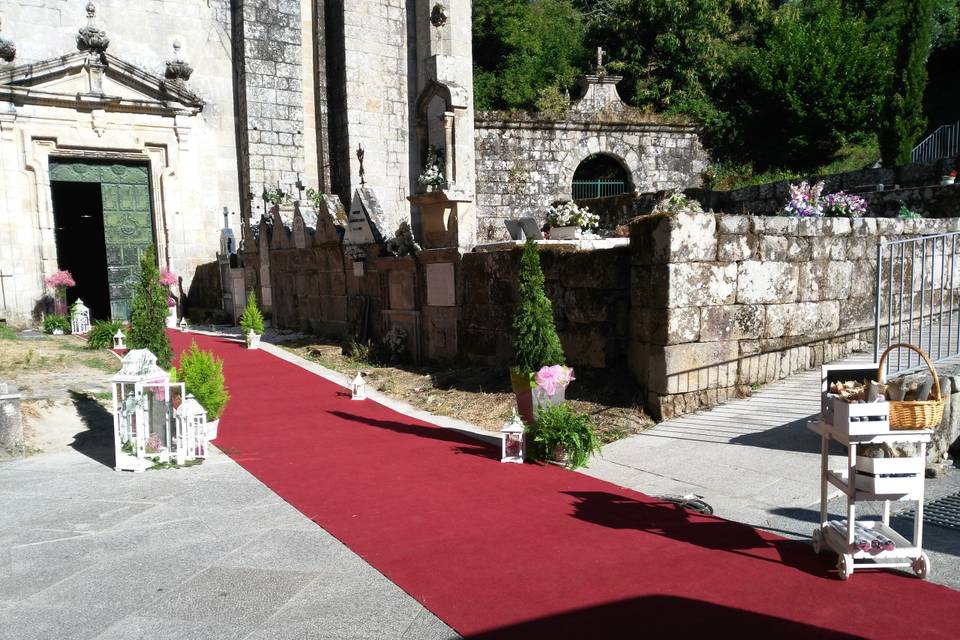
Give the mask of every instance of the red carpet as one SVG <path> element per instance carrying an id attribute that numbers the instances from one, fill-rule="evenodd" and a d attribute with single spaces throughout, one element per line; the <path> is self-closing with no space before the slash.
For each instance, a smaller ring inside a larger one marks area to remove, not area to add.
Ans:
<path id="1" fill-rule="evenodd" d="M 226 339 L 171 332 L 177 354 L 193 340 L 222 356 L 231 397 L 215 444 L 291 504 L 326 529 L 460 633 L 477 638 L 601 637 L 810 638 L 957 638 L 960 592 L 887 571 L 857 573 L 846 583 L 834 578 L 833 556 L 815 557 L 809 545 L 712 517 L 695 516 L 636 492 L 554 467 L 500 464 L 498 451 L 454 433 L 413 420 L 370 401 L 351 401 L 345 389 L 261 351 L 250 351 Z"/>

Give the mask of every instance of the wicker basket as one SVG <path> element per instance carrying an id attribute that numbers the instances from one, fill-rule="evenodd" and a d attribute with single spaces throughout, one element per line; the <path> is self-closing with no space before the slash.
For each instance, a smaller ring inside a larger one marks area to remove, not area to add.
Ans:
<path id="1" fill-rule="evenodd" d="M 942 420 L 944 409 L 944 402 L 937 373 L 927 355 L 919 348 L 911 344 L 903 343 L 899 343 L 889 346 L 883 353 L 878 364 L 877 380 L 881 383 L 885 382 L 884 370 L 886 358 L 891 351 L 897 348 L 907 348 L 916 352 L 923 360 L 929 369 L 933 379 L 933 385 L 932 394 L 935 400 L 897 401 L 889 401 L 890 409 L 890 429 L 895 430 L 902 430 L 925 429 L 937 426 Z"/>

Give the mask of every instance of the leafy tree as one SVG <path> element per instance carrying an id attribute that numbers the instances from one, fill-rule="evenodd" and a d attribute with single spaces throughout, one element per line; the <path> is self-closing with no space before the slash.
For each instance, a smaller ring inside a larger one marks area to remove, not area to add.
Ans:
<path id="1" fill-rule="evenodd" d="M 899 13 L 893 79 L 883 110 L 881 127 L 878 135 L 883 163 L 888 166 L 910 163 L 911 148 L 923 133 L 926 125 L 926 120 L 923 110 L 923 96 L 927 81 L 926 63 L 929 55 L 933 17 L 934 0 L 902 0 Z"/>
<path id="2" fill-rule="evenodd" d="M 538 247 L 534 241 L 528 240 L 522 249 L 519 278 L 520 303 L 513 317 L 513 365 L 518 372 L 537 372 L 542 366 L 564 364 L 565 360 L 562 347 L 556 331 L 551 303 L 544 291 L 544 276 L 541 268 Z"/>
<path id="3" fill-rule="evenodd" d="M 169 312 L 167 305 L 168 289 L 160 283 L 160 277 L 156 261 L 155 251 L 152 247 L 141 255 L 138 278 L 134 288 L 132 305 L 129 341 L 132 348 L 141 348 L 148 349 L 157 357 L 158 365 L 166 370 L 170 365 L 174 355 L 165 328 L 166 318 Z"/>
<path id="4" fill-rule="evenodd" d="M 570 0 L 473 0 L 473 43 L 475 104 L 478 109 L 512 109 L 533 107 L 542 98 L 545 104 L 553 104 L 558 93 L 562 95 L 580 72 L 587 55 L 583 45 L 584 27 L 582 18 Z"/>

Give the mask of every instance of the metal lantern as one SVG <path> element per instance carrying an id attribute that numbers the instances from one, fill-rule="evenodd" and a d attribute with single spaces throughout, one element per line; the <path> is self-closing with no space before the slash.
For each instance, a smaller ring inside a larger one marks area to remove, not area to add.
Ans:
<path id="1" fill-rule="evenodd" d="M 71 309 L 71 333 L 76 335 L 89 333 L 90 328 L 90 311 L 83 303 L 81 299 L 77 299 Z"/>
<path id="2" fill-rule="evenodd" d="M 188 332 L 188 325 L 185 317 L 182 317 L 179 323 L 179 327 L 180 331 L 185 333 Z"/>
<path id="3" fill-rule="evenodd" d="M 113 337 L 113 348 L 116 350 L 122 350 L 126 349 L 125 340 L 125 336 L 121 329 L 118 328 L 117 332 Z"/>
<path id="4" fill-rule="evenodd" d="M 206 411 L 195 398 L 192 394 L 188 394 L 185 399 L 176 410 L 177 427 L 176 444 L 176 456 L 177 464 L 182 464 L 187 461 L 207 457 L 206 418 Z"/>
<path id="5" fill-rule="evenodd" d="M 112 377 L 115 454 L 115 469 L 141 472 L 159 462 L 169 462 L 176 449 L 174 413 L 184 400 L 184 385 L 180 383 L 170 383 L 169 374 L 157 365 L 157 358 L 147 349 L 134 349 L 126 353 L 122 359 L 121 370 Z"/>
<path id="6" fill-rule="evenodd" d="M 501 462 L 508 463 L 523 463 L 525 458 L 525 448 L 524 425 L 522 420 L 514 409 L 512 416 L 503 426 L 500 430 L 502 437 L 502 453 Z"/>
<path id="7" fill-rule="evenodd" d="M 366 383 L 360 372 L 358 372 L 353 380 L 351 384 L 352 400 L 365 400 L 366 396 L 365 391 Z"/>

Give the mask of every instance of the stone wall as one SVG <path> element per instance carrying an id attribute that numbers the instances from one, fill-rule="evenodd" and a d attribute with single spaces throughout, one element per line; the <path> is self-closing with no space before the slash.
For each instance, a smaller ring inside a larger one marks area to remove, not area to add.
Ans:
<path id="1" fill-rule="evenodd" d="M 839 219 L 799 220 L 792 218 L 681 213 L 673 216 L 653 215 L 638 219 L 631 227 L 633 269 L 629 363 L 638 381 L 648 392 L 648 408 L 665 418 L 714 404 L 746 391 L 751 384 L 765 383 L 838 358 L 872 342 L 874 316 L 875 248 L 879 240 L 958 230 L 958 220 L 927 220 Z"/>
<path id="2" fill-rule="evenodd" d="M 580 163 L 593 154 L 607 154 L 619 161 L 629 173 L 633 189 L 640 192 L 696 186 L 708 161 L 695 127 L 688 125 L 633 122 L 601 121 L 571 115 L 567 120 L 548 120 L 533 116 L 519 117 L 496 113 L 478 113 L 476 120 L 476 142 L 477 200 L 480 242 L 508 238 L 503 220 L 531 214 L 542 220 L 541 209 L 557 199 L 571 199 L 573 175 Z"/>

